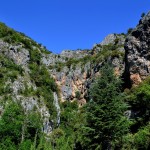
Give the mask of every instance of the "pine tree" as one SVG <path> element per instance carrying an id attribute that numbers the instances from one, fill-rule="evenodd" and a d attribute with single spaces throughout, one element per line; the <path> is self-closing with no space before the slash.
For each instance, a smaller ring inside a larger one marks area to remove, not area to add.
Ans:
<path id="1" fill-rule="evenodd" d="M 125 109 L 126 111 L 127 106 L 123 101 L 124 97 L 120 90 L 121 80 L 117 77 L 114 75 L 113 68 L 106 64 L 101 70 L 100 74 L 101 74 L 94 82 L 91 86 L 90 90 L 89 91 L 90 98 L 90 102 L 87 104 L 86 109 L 87 114 L 86 117 L 87 122 L 83 132 L 83 141 L 84 149 L 111 149 L 115 141 L 120 141 L 123 134 L 124 135 L 128 130 L 128 122 L 125 116 L 124 115 Z"/>

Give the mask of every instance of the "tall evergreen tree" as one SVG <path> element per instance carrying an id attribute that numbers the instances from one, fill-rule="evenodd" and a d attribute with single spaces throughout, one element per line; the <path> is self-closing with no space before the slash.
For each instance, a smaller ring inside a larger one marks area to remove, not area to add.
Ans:
<path id="1" fill-rule="evenodd" d="M 91 86 L 90 90 L 89 91 L 90 98 L 90 102 L 87 104 L 86 109 L 87 114 L 86 117 L 87 122 L 85 127 L 84 128 L 83 135 L 84 133 L 83 140 L 85 142 L 81 143 L 85 146 L 84 149 L 92 149 L 90 150 L 96 149 L 100 149 L 104 150 L 107 149 L 111 149 L 113 145 L 116 141 L 120 141 L 123 134 L 124 135 L 128 130 L 128 122 L 125 116 L 124 115 L 125 110 L 127 109 L 127 105 L 123 102 L 124 97 L 120 90 L 121 80 L 117 77 L 114 74 L 112 66 L 111 68 L 108 64 L 104 64 L 106 65 L 101 69 L 100 76 L 94 82 Z"/>

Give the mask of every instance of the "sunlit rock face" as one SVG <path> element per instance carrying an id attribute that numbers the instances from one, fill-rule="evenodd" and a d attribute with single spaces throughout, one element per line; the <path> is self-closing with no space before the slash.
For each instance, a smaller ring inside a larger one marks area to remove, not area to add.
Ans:
<path id="1" fill-rule="evenodd" d="M 135 85 L 139 84 L 140 82 L 148 76 L 150 75 L 150 12 L 140 20 L 139 23 L 136 28 L 132 30 L 132 31 L 127 37 L 125 43 L 125 53 L 126 59 L 125 57 L 126 63 L 125 61 L 126 67 L 126 71 L 130 76 L 131 83 Z"/>
<path id="2" fill-rule="evenodd" d="M 93 81 L 99 74 L 99 71 L 103 65 L 105 61 L 109 62 L 113 65 L 115 73 L 117 76 L 121 76 L 124 71 L 124 59 L 119 56 L 115 56 L 108 55 L 106 60 L 100 54 L 103 50 L 105 54 L 105 51 L 103 47 L 111 46 L 115 45 L 117 48 L 118 49 L 114 49 L 110 50 L 110 51 L 114 51 L 115 50 L 123 54 L 124 54 L 124 47 L 125 35 L 123 34 L 109 34 L 101 43 L 97 44 L 94 44 L 93 48 L 90 50 L 84 49 L 86 50 L 74 50 L 76 51 L 66 50 L 62 51 L 62 53 L 58 55 L 52 54 L 47 55 L 43 55 L 43 56 L 42 60 L 44 64 L 46 64 L 48 68 L 56 82 L 60 90 L 60 96 L 62 101 L 69 100 L 78 100 L 79 106 L 81 106 L 85 104 L 86 103 L 86 99 L 90 85 Z M 102 60 L 98 61 L 99 57 L 102 57 Z M 97 60 L 94 63 L 93 59 Z M 106 51 L 109 51 L 106 47 Z"/>
<path id="3" fill-rule="evenodd" d="M 104 38 L 104 40 L 99 44 L 103 45 L 114 44 L 116 44 L 116 41 L 118 45 L 123 45 L 125 40 L 124 35 L 113 34 L 109 34 L 109 35 Z"/>

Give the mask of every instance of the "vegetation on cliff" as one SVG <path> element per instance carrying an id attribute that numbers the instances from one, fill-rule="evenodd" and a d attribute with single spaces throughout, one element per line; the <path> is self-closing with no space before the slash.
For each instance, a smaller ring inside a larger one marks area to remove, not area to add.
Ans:
<path id="1" fill-rule="evenodd" d="M 99 44 L 96 45 L 97 51 L 93 48 L 88 54 L 83 57 L 77 58 L 68 58 L 66 57 L 63 63 L 58 59 L 57 64 L 53 65 L 44 64 L 42 60 L 43 56 L 48 57 L 50 53 L 42 46 L 23 34 L 15 31 L 4 24 L 0 23 L 0 99 L 0 149 L 17 150 L 67 150 L 106 150 L 111 149 L 132 150 L 146 150 L 150 149 L 150 81 L 149 77 L 142 83 L 130 89 L 123 89 L 121 75 L 117 77 L 116 73 L 111 65 L 105 64 L 105 62 L 111 62 L 115 57 L 118 60 L 124 61 L 124 52 L 123 45 L 118 45 L 119 38 L 115 39 L 114 44 L 103 45 Z M 61 94 L 51 73 L 50 70 L 56 70 L 56 73 L 60 72 L 65 67 L 70 69 L 75 69 L 77 64 L 82 68 L 82 73 L 84 73 L 84 65 L 89 62 L 95 71 L 96 76 L 86 76 L 88 91 L 86 95 L 87 104 L 82 107 L 78 107 L 79 100 L 83 93 L 77 90 L 75 93 L 76 101 L 70 101 L 69 99 L 60 103 L 61 113 L 61 120 L 59 125 L 57 119 L 58 111 L 54 103 L 54 93 Z M 27 49 L 28 54 L 22 54 L 29 58 L 27 62 L 20 65 L 16 59 L 18 59 L 18 54 Z"/>

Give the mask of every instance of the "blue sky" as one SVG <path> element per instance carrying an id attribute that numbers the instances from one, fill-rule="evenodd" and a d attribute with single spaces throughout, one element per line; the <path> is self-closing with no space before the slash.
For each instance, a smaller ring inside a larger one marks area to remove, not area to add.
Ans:
<path id="1" fill-rule="evenodd" d="M 113 33 L 117 33 L 126 32 L 128 28 L 136 26 L 141 16 L 142 12 L 147 13 L 150 9 L 150 0 L 11 0 L 1 0 L 0 17 L 0 21 L 5 23 L 16 30 L 24 33 L 29 36 L 36 41 L 43 44 L 50 50 L 55 53 L 59 53 L 65 49 L 75 49 L 82 48 L 80 49 L 92 48 L 93 45 L 102 41 L 107 34 Z"/>

